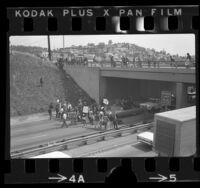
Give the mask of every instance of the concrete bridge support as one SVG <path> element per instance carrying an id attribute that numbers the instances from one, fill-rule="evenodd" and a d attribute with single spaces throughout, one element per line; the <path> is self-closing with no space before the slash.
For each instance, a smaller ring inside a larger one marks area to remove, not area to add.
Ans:
<path id="1" fill-rule="evenodd" d="M 187 84 L 181 83 L 176 83 L 176 109 L 182 108 L 186 106 L 187 104 Z"/>

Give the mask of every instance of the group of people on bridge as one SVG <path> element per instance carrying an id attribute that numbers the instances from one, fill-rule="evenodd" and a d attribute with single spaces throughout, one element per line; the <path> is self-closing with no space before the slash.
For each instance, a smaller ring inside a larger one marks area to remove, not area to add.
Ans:
<path id="1" fill-rule="evenodd" d="M 174 60 L 176 59 L 172 56 L 169 56 L 169 60 L 167 61 L 151 59 L 153 58 L 149 55 L 146 59 L 145 61 L 140 59 L 141 58 L 137 56 L 133 57 L 132 56 L 132 60 L 125 55 L 123 55 L 119 58 L 121 59 L 116 60 L 113 55 L 110 55 L 110 56 L 109 60 L 103 60 L 103 58 L 99 58 L 95 56 L 94 57 L 90 62 L 87 57 L 79 57 L 70 59 L 66 58 L 65 59 L 61 58 L 58 59 L 56 65 L 57 65 L 61 68 L 63 68 L 65 62 L 66 65 L 80 65 L 87 66 L 90 64 L 94 64 L 94 65 L 98 64 L 100 66 L 104 64 L 105 63 L 107 63 L 111 65 L 111 67 L 117 67 L 118 65 L 121 67 L 126 67 L 141 68 L 145 67 L 152 68 L 150 67 L 156 68 L 160 68 L 161 64 L 164 63 L 166 67 L 167 66 L 178 68 L 178 66 L 185 66 L 185 68 L 189 68 L 193 66 L 195 66 L 194 61 L 189 53 L 187 53 L 187 54 L 184 61 L 182 60 L 183 61 Z"/>
<path id="2" fill-rule="evenodd" d="M 143 61 L 138 57 L 133 57 L 132 62 L 128 57 L 124 56 L 121 56 L 121 61 L 119 61 L 119 65 L 122 67 L 144 68 L 142 67 L 147 66 L 149 68 L 153 67 L 154 68 L 160 68 L 161 63 L 163 63 L 167 65 L 168 62 L 166 61 L 162 61 L 154 60 L 149 56 L 146 60 L 145 62 L 143 59 Z M 187 69 L 193 66 L 195 66 L 194 61 L 189 53 L 187 53 L 185 61 L 183 62 L 181 66 L 185 66 Z M 178 68 L 178 62 L 180 61 L 177 61 L 171 56 L 170 55 L 169 66 L 172 67 Z M 114 56 L 111 56 L 111 65 L 112 67 L 116 67 L 117 66 L 117 62 L 114 60 Z"/>

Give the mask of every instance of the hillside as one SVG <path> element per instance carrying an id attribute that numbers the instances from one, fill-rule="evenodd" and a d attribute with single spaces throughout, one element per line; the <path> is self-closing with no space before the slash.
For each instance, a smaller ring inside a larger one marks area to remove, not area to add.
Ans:
<path id="1" fill-rule="evenodd" d="M 57 98 L 66 99 L 74 105 L 76 105 L 80 97 L 84 98 L 91 101 L 88 95 L 67 75 L 62 71 L 58 70 L 55 66 L 50 64 L 43 61 L 39 58 L 26 54 L 19 53 L 15 53 L 10 55 L 10 112 L 11 116 L 16 116 L 42 112 L 46 112 L 48 108 L 49 102 L 55 102 Z M 40 88 L 39 81 L 42 76 L 44 82 L 43 87 Z"/>
<path id="2" fill-rule="evenodd" d="M 36 56 L 44 51 L 47 51 L 47 48 L 45 48 L 34 46 L 36 47 L 28 46 L 21 46 L 23 45 L 16 46 L 12 45 L 11 48 L 12 51 L 16 51 L 26 53 L 26 52 L 29 53 L 36 55 Z"/>

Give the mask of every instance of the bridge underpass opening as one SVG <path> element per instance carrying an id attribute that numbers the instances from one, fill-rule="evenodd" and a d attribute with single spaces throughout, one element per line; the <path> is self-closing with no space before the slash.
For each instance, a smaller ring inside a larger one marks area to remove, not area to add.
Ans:
<path id="1" fill-rule="evenodd" d="M 187 90 L 187 88 L 191 86 L 195 87 L 195 84 L 181 83 L 172 82 L 160 81 L 149 80 L 133 79 L 120 78 L 112 77 L 102 77 L 100 83 L 100 97 L 101 99 L 105 97 L 105 98 L 109 99 L 110 103 L 112 104 L 123 97 L 127 97 L 131 96 L 134 102 L 142 102 L 146 101 L 150 98 L 155 98 L 160 99 L 161 97 L 161 92 L 164 91 L 169 91 L 173 94 L 175 98 L 175 102 L 174 107 L 177 108 L 181 108 L 193 105 L 188 99 Z"/>

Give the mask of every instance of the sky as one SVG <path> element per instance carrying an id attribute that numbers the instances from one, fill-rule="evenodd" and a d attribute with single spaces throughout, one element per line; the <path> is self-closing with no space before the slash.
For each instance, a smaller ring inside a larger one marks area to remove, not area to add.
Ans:
<path id="1" fill-rule="evenodd" d="M 90 43 L 98 44 L 99 42 L 103 42 L 107 44 L 110 39 L 115 43 L 123 43 L 121 42 L 131 43 L 135 44 L 139 46 L 152 49 L 153 47 L 157 51 L 165 50 L 168 53 L 175 55 L 177 54 L 181 56 L 185 56 L 187 52 L 191 54 L 191 55 L 195 55 L 195 34 L 151 34 L 153 35 L 147 34 L 129 34 L 123 35 L 125 34 L 119 35 L 65 35 L 64 40 L 65 47 L 69 47 L 73 45 L 77 46 L 78 45 L 86 45 Z M 36 46 L 47 48 L 47 36 L 43 36 L 10 36 L 10 44 L 13 45 Z M 63 48 L 63 35 L 55 35 L 50 37 L 51 45 L 51 49 Z"/>

